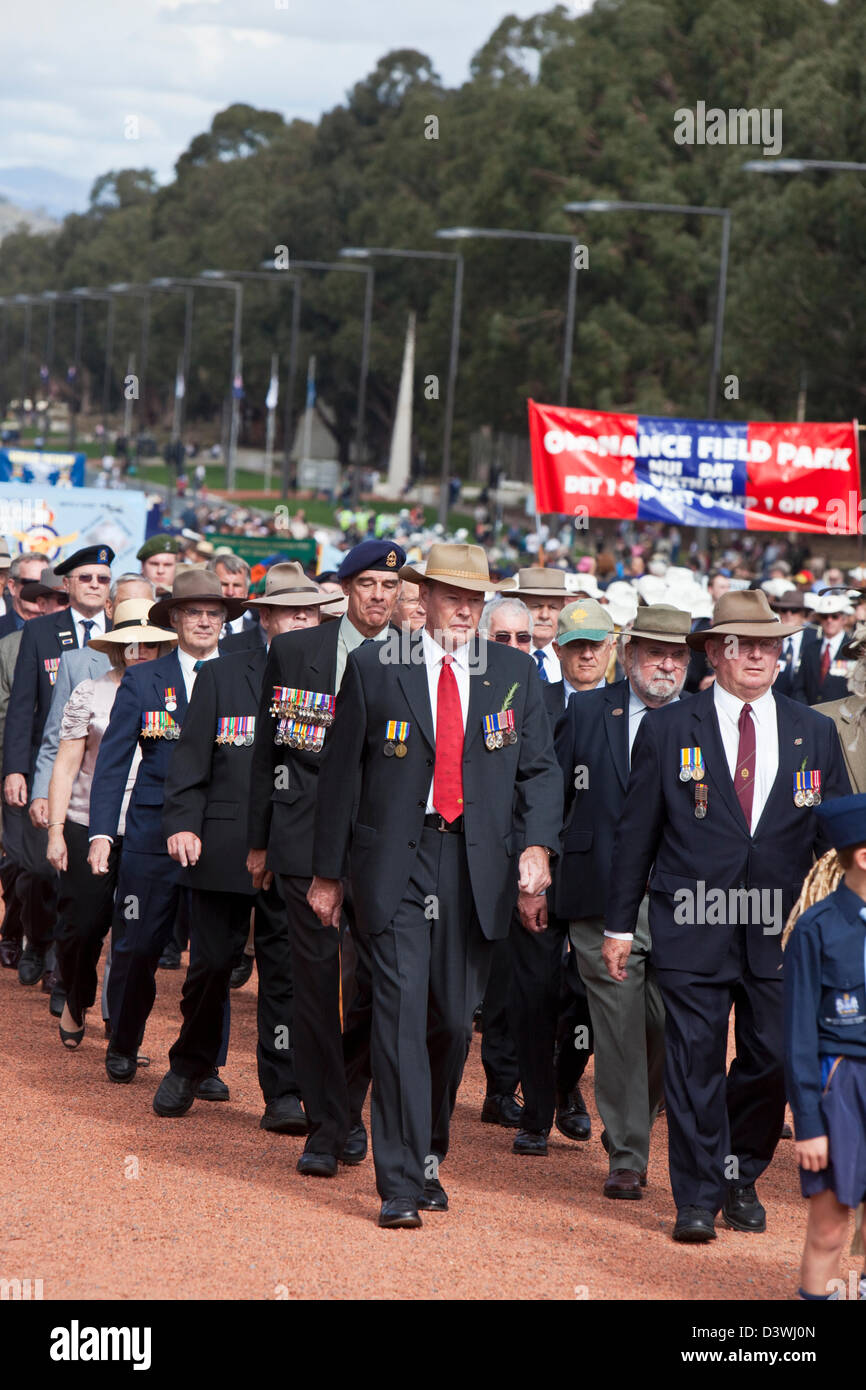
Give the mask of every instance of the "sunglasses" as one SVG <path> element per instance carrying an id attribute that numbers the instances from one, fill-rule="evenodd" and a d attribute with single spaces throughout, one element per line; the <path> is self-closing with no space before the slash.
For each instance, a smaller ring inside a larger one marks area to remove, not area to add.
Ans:
<path id="1" fill-rule="evenodd" d="M 103 586 L 109 586 L 111 582 L 111 576 L 96 575 L 88 572 L 86 573 L 77 573 L 70 577 L 86 585 L 95 582 Z"/>
<path id="2" fill-rule="evenodd" d="M 504 644 L 509 644 L 513 635 L 515 641 L 520 644 L 530 644 L 532 635 L 528 632 L 521 632 L 514 634 L 506 632 L 498 632 L 493 634 L 494 640 L 499 643 Z"/>

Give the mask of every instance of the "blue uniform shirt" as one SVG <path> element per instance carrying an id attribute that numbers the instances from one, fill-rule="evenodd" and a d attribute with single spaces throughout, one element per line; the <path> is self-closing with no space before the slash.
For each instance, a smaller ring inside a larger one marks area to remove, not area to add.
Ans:
<path id="1" fill-rule="evenodd" d="M 787 1093 L 794 1117 L 797 1140 L 818 1137 L 827 1131 L 820 1109 L 823 1058 L 838 1055 L 866 1059 L 866 904 L 842 882 L 833 892 L 805 912 L 795 925 L 785 952 L 784 970 L 785 999 L 786 1077 Z"/>

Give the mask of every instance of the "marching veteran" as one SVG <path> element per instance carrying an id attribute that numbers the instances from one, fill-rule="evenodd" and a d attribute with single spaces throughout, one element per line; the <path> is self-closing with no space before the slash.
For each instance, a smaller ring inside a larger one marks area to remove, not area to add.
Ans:
<path id="1" fill-rule="evenodd" d="M 493 589 L 482 547 L 438 542 L 430 548 L 423 577 L 407 565 L 401 576 L 419 584 L 426 624 L 417 633 L 361 648 L 350 657 L 320 778 L 309 902 L 326 929 L 339 926 L 344 865 L 351 844 L 349 871 L 359 928 L 369 943 L 372 960 L 373 1013 L 371 1046 L 373 1151 L 383 1227 L 418 1227 L 419 1209 L 443 1211 L 448 1200 L 437 1173 L 448 1150 L 449 1125 L 469 1045 L 474 1010 L 483 995 L 493 942 L 507 934 L 515 897 L 527 930 L 544 929 L 550 854 L 558 849 L 562 807 L 561 784 L 540 689 L 530 657 L 506 645 L 482 640 L 477 631 L 486 591 Z M 353 825 L 353 789 L 358 805 Z"/>
<path id="2" fill-rule="evenodd" d="M 671 1183 L 677 1210 L 674 1240 L 701 1243 L 715 1238 L 714 1219 L 720 1208 L 727 1226 L 746 1233 L 766 1230 L 766 1215 L 754 1185 L 772 1158 L 782 1128 L 785 1106 L 781 931 L 822 838 L 813 808 L 819 800 L 847 794 L 850 789 L 835 731 L 829 720 L 772 689 L 783 640 L 792 628 L 773 614 L 763 590 L 731 592 L 717 600 L 711 628 L 688 635 L 689 647 L 705 649 L 716 682 L 690 699 L 666 706 L 642 721 L 632 751 L 631 775 L 614 846 L 615 871 L 608 897 L 604 958 L 613 979 L 625 982 L 640 905 L 649 883 L 649 922 L 654 966 L 665 1009 L 665 1089 Z M 730 1006 L 735 1008 L 736 1059 L 725 1074 Z"/>

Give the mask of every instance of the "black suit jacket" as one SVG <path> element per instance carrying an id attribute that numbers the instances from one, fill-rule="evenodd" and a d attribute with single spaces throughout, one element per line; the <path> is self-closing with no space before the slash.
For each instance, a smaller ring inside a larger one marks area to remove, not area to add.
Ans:
<path id="1" fill-rule="evenodd" d="M 630 688 L 627 678 L 601 689 L 579 693 L 570 699 L 556 726 L 555 749 L 563 780 L 565 822 L 561 858 L 557 868 L 554 902 L 557 915 L 567 920 L 605 915 L 608 891 L 613 872 L 614 839 L 629 779 L 628 736 L 628 708 Z"/>
<path id="2" fill-rule="evenodd" d="M 0 618 L 0 639 L 19 629 L 14 610 L 11 609 Z"/>
<path id="3" fill-rule="evenodd" d="M 856 663 L 857 655 L 850 648 L 847 640 L 842 643 L 834 660 L 848 663 L 847 675 L 828 675 L 822 682 L 820 673 L 821 653 L 823 642 L 823 634 L 816 632 L 815 637 L 806 647 L 805 635 L 798 672 L 793 682 L 792 697 L 804 704 L 811 705 L 845 698 L 849 693 L 847 679 Z"/>
<path id="4" fill-rule="evenodd" d="M 703 650 L 696 649 L 691 651 L 684 686 L 685 691 L 689 693 L 695 693 L 699 691 L 701 680 L 713 673 Z M 692 632 L 704 631 L 712 625 L 712 618 L 700 618 L 693 622 L 691 628 Z"/>
<path id="5" fill-rule="evenodd" d="M 240 633 L 231 633 L 220 640 L 219 647 L 221 653 L 229 654 L 244 651 L 257 651 L 266 652 L 267 646 L 263 630 L 258 622 L 245 626 Z"/>
<path id="6" fill-rule="evenodd" d="M 334 695 L 336 688 L 337 647 L 341 623 L 333 622 L 277 635 L 269 649 L 263 677 L 250 776 L 250 798 L 247 836 L 249 848 L 269 850 L 267 865 L 276 872 L 301 877 L 312 876 L 313 824 L 319 781 L 319 771 L 324 751 L 296 750 L 273 742 L 278 721 L 270 713 L 274 686 L 285 686 Z M 326 749 L 334 730 L 326 730 L 324 744 Z"/>
<path id="7" fill-rule="evenodd" d="M 205 890 L 254 894 L 253 884 L 245 867 L 252 745 L 216 744 L 218 720 L 238 716 L 258 716 L 267 652 L 263 645 L 254 650 L 242 651 L 205 663 L 197 675 L 183 728 L 166 773 L 163 830 L 165 839 L 183 831 L 190 831 L 201 839 L 202 853 L 196 866 L 179 870 L 178 882 Z"/>
<path id="8" fill-rule="evenodd" d="M 56 669 L 51 670 L 50 663 L 67 651 L 78 647 L 77 631 L 71 611 L 65 609 L 29 620 L 24 626 L 9 700 L 3 750 L 3 778 L 17 772 L 29 777 L 37 754 L 50 704 Z"/>
<path id="9" fill-rule="evenodd" d="M 815 854 L 826 848 L 814 810 L 795 806 L 793 775 L 802 768 L 821 771 L 824 799 L 850 794 L 850 785 L 833 721 L 783 696 L 775 695 L 779 751 L 777 776 L 754 834 L 750 835 L 728 770 L 711 687 L 690 699 L 662 709 L 643 719 L 635 740 L 626 798 L 617 828 L 607 906 L 607 928 L 612 931 L 631 932 L 649 879 L 652 952 L 656 967 L 712 976 L 724 966 L 733 932 L 744 930 L 732 920 L 746 915 L 745 938 L 749 967 L 760 978 L 779 979 L 782 964 L 781 932 Z M 680 748 L 702 748 L 709 807 L 704 820 L 695 818 L 695 783 L 679 781 Z M 732 890 L 769 890 L 758 911 L 753 899 L 747 916 L 743 899 L 732 900 Z M 727 896 L 721 920 L 707 910 L 707 893 L 718 888 Z M 688 901 L 696 905 L 690 922 Z"/>
<path id="10" fill-rule="evenodd" d="M 316 812 L 313 873 L 332 880 L 342 875 L 351 837 L 350 874 L 357 920 L 362 930 L 375 934 L 386 929 L 407 889 L 417 854 L 435 762 L 435 738 L 421 631 L 416 633 L 388 660 L 374 643 L 351 654 L 337 703 L 335 724 L 325 748 Z M 469 700 L 463 754 L 465 844 L 474 902 L 483 933 L 489 940 L 507 936 L 516 897 L 518 856 L 528 844 L 558 849 L 561 826 L 561 790 L 537 673 L 528 655 L 477 637 L 472 645 Z M 491 752 L 485 747 L 483 717 L 501 710 L 510 687 L 517 742 Z M 384 756 L 387 725 L 390 720 L 408 721 L 407 755 L 401 758 Z M 358 818 L 353 822 L 354 776 L 358 778 Z"/>
<path id="11" fill-rule="evenodd" d="M 820 635 L 814 627 L 808 626 L 803 629 L 796 665 L 787 666 L 783 663 L 774 684 L 774 689 L 776 693 L 793 698 L 799 698 L 795 691 L 804 654 L 809 646 L 820 643 Z"/>

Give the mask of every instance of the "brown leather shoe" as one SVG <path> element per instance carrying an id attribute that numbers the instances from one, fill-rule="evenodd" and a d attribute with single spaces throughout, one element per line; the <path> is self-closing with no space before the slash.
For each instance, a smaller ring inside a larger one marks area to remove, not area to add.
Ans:
<path id="1" fill-rule="evenodd" d="M 634 1170 L 628 1169 L 615 1169 L 610 1173 L 603 1186 L 603 1195 L 612 1199 L 638 1200 L 642 1198 L 640 1174 Z"/>

